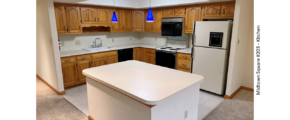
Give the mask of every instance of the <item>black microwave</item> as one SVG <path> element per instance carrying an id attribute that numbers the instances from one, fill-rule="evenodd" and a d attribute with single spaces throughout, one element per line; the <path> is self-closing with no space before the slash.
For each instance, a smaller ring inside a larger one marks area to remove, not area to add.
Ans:
<path id="1" fill-rule="evenodd" d="M 161 35 L 164 36 L 182 36 L 183 22 L 183 18 L 162 18 L 162 22 Z"/>

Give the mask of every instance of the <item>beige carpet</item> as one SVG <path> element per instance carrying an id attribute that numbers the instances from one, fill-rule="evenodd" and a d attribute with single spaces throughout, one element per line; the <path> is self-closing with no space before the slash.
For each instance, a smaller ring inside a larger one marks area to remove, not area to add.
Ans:
<path id="1" fill-rule="evenodd" d="M 242 89 L 242 90 L 237 93 L 238 94 L 234 96 L 233 99 L 227 99 L 225 100 L 208 115 L 203 119 L 206 120 L 253 120 L 254 118 L 254 93 L 250 91 L 247 91 Z"/>
<path id="2" fill-rule="evenodd" d="M 37 88 L 37 100 L 36 106 L 37 106 L 36 110 L 37 114 L 37 120 L 88 120 L 88 116 L 87 116 L 69 102 L 64 98 L 60 95 L 58 95 L 45 84 L 40 80 L 36 79 L 37 84 L 36 88 Z"/>

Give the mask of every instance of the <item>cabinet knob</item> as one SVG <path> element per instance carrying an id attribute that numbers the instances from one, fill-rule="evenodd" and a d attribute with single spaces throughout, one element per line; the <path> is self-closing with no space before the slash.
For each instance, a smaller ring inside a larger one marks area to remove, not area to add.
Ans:
<path id="1" fill-rule="evenodd" d="M 69 62 L 71 60 L 65 60 L 65 62 Z"/>
<path id="2" fill-rule="evenodd" d="M 223 8 L 222 14 L 226 13 L 225 12 L 225 10 Z"/>

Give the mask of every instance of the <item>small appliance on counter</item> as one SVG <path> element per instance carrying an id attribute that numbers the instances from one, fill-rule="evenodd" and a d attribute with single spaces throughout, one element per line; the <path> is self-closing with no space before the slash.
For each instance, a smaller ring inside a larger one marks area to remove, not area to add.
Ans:
<path id="1" fill-rule="evenodd" d="M 191 73 L 198 74 L 204 76 L 204 80 L 201 84 L 200 88 L 203 90 L 214 93 L 220 95 L 224 95 L 227 75 L 228 62 L 229 56 L 230 45 L 232 26 L 233 23 L 230 21 L 198 21 L 194 23 L 192 39 L 192 69 Z"/>
<path id="2" fill-rule="evenodd" d="M 124 49 L 118 50 L 118 62 L 126 61 L 129 60 L 133 60 L 133 48 L 127 48 L 129 49 Z"/>

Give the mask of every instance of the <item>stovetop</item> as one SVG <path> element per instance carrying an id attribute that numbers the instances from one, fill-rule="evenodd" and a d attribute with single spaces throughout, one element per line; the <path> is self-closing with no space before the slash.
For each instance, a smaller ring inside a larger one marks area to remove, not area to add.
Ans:
<path id="1" fill-rule="evenodd" d="M 182 48 L 168 47 L 157 47 L 156 50 L 166 51 L 171 52 L 177 52 L 177 50 L 185 49 L 186 48 Z"/>

